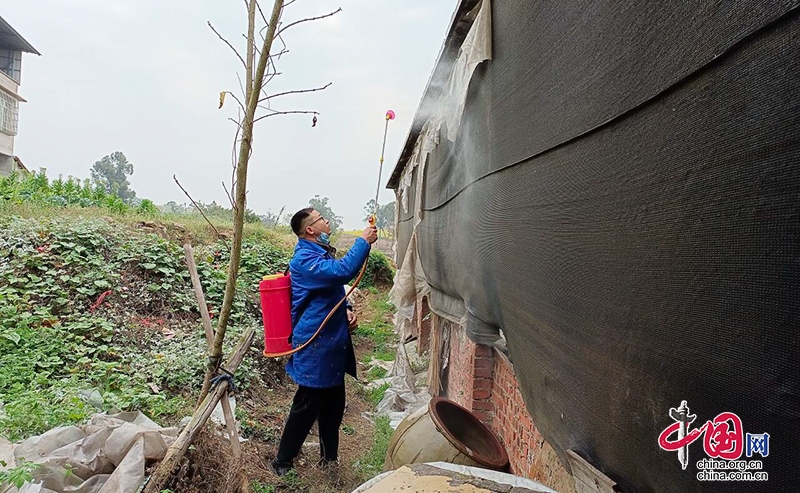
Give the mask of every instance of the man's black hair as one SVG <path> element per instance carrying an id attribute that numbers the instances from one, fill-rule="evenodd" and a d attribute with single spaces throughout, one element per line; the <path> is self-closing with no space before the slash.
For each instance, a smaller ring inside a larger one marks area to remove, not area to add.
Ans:
<path id="1" fill-rule="evenodd" d="M 304 234 L 305 230 L 302 226 L 306 218 L 308 218 L 314 209 L 309 207 L 300 210 L 294 214 L 290 222 L 291 227 L 293 231 L 298 237 Z"/>

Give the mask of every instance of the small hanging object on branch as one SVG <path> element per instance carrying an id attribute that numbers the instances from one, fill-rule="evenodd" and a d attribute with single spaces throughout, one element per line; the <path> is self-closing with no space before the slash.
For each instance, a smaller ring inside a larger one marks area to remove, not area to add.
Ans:
<path id="1" fill-rule="evenodd" d="M 315 127 L 318 121 L 317 116 L 313 116 L 312 121 L 312 127 Z"/>
<path id="2" fill-rule="evenodd" d="M 227 91 L 222 91 L 221 93 L 220 91 L 219 101 L 219 105 L 218 109 L 221 109 L 223 106 L 225 98 L 226 92 Z"/>

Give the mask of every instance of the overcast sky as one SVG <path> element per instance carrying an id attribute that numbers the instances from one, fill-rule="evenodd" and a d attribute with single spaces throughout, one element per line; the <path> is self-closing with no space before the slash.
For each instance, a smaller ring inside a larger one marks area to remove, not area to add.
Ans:
<path id="1" fill-rule="evenodd" d="M 245 8 L 242 0 L 0 0 L 0 14 L 43 55 L 24 55 L 20 94 L 29 101 L 22 104 L 15 152 L 30 169 L 47 168 L 49 175 L 88 177 L 91 164 L 113 151 L 122 151 L 135 166 L 131 184 L 139 196 L 159 203 L 187 201 L 171 179 L 175 173 L 196 200 L 226 202 L 221 182 L 230 183 L 232 142 L 235 126 L 226 119 L 237 114 L 232 99 L 218 111 L 219 91 L 238 89 L 236 71 L 243 72 L 240 62 L 206 25 L 208 21 L 244 51 Z M 282 75 L 273 80 L 271 93 L 334 83 L 324 92 L 284 97 L 273 106 L 283 110 L 314 109 L 321 113 L 316 128 L 311 128 L 311 115 L 271 117 L 257 124 L 248 182 L 248 207 L 260 214 L 285 207 L 288 213 L 303 207 L 313 195 L 329 196 L 333 211 L 344 217 L 346 228 L 361 228 L 363 206 L 374 197 L 385 111 L 392 108 L 398 116 L 390 125 L 380 203 L 393 200 L 393 192 L 384 189 L 389 170 L 393 168 L 439 51 L 456 2 L 452 0 L 298 0 L 284 11 L 284 22 L 343 8 L 333 17 L 293 27 L 284 34 L 290 52 L 278 63 Z M 267 11 L 273 2 L 262 0 Z"/>

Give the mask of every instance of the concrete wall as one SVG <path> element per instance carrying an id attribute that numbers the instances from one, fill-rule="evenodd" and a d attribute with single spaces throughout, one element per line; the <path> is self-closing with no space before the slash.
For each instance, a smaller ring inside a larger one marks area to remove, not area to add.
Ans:
<path id="1" fill-rule="evenodd" d="M 18 94 L 19 84 L 18 84 L 4 73 L 0 71 L 0 89 L 2 89 L 13 94 Z"/>
<path id="2" fill-rule="evenodd" d="M 14 156 L 14 136 L 0 132 L 0 175 L 7 175 L 14 167 L 13 159 L 8 159 Z M 14 95 L 18 94 L 19 84 L 0 71 L 0 89 Z"/>
<path id="3" fill-rule="evenodd" d="M 9 157 L 14 155 L 14 137 L 6 134 L 0 131 L 0 154 Z"/>
<path id="4" fill-rule="evenodd" d="M 14 161 L 13 157 L 6 155 L 0 154 L 0 176 L 6 176 L 10 174 L 14 170 L 16 165 Z"/>

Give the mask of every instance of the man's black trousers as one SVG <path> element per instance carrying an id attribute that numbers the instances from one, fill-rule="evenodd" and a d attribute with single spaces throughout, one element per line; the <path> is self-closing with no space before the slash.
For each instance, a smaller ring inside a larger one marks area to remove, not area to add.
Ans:
<path id="1" fill-rule="evenodd" d="M 342 422 L 345 406 L 345 389 L 343 385 L 330 388 L 315 388 L 299 386 L 295 396 L 281 439 L 276 460 L 278 464 L 291 467 L 294 459 L 299 453 L 314 422 L 318 420 L 321 459 L 325 461 L 334 461 L 338 459 L 339 428 Z"/>

